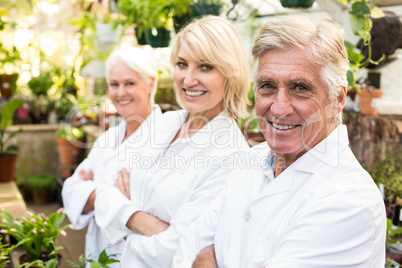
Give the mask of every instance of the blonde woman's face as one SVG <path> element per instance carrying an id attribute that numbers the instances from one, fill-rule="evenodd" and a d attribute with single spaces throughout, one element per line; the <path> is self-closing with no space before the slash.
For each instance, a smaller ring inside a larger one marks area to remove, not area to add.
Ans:
<path id="1" fill-rule="evenodd" d="M 126 119 L 132 116 L 138 116 L 144 120 L 149 114 L 151 109 L 150 100 L 150 95 L 153 88 L 153 84 L 148 82 L 144 79 L 135 71 L 122 62 L 118 62 L 112 66 L 109 76 L 109 82 L 108 89 L 110 98 L 116 107 L 118 113 Z"/>
<path id="2" fill-rule="evenodd" d="M 202 63 L 202 59 L 199 61 L 194 60 L 184 49 L 180 49 L 176 61 L 174 71 L 174 81 L 178 91 L 177 93 L 186 110 L 191 114 L 201 114 L 210 113 L 216 115 L 220 113 L 223 109 L 223 99 L 225 91 L 225 85 L 227 78 L 215 68 L 217 67 L 208 64 Z"/>

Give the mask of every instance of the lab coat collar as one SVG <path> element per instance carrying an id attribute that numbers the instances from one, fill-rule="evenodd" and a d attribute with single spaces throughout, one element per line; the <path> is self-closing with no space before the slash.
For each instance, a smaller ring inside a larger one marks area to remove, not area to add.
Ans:
<path id="1" fill-rule="evenodd" d="M 206 146 L 208 147 L 211 146 L 211 140 L 215 136 L 210 133 L 218 133 L 217 130 L 224 128 L 229 128 L 233 127 L 233 122 L 234 120 L 229 117 L 224 111 L 222 111 L 194 134 L 192 137 L 185 139 L 188 144 L 195 147 L 202 149 Z M 188 112 L 182 109 L 180 116 L 180 128 L 184 123 L 188 116 Z M 178 128 L 176 132 L 177 134 Z"/>
<path id="2" fill-rule="evenodd" d="M 295 170 L 310 173 L 315 173 L 322 165 L 326 165 L 331 167 L 335 167 L 339 165 L 339 153 L 346 148 L 349 144 L 347 129 L 346 125 L 340 125 L 329 134 L 327 138 L 322 141 L 308 151 L 295 162 Z"/>
<path id="3" fill-rule="evenodd" d="M 294 180 L 298 178 L 297 172 L 302 172 L 313 173 L 325 164 L 332 166 L 338 166 L 339 159 L 335 156 L 346 147 L 348 146 L 348 139 L 346 125 L 340 125 L 325 139 L 318 144 L 303 155 L 287 168 L 275 179 L 271 180 L 268 174 L 272 172 L 271 168 L 268 164 L 264 164 L 264 175 L 265 185 L 270 184 L 275 184 L 275 186 L 270 185 L 261 190 L 257 196 L 256 200 L 279 193 L 291 190 Z M 268 160 L 272 152 L 270 149 L 266 154 Z M 263 146 L 259 149 L 263 149 Z"/>

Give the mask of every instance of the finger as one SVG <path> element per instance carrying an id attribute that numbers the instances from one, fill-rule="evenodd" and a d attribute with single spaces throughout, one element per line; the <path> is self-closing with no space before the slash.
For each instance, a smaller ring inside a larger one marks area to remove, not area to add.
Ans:
<path id="1" fill-rule="evenodd" d="M 88 175 L 90 180 L 93 180 L 94 176 L 94 174 L 92 170 L 90 168 L 89 170 L 89 174 Z"/>
<path id="2" fill-rule="evenodd" d="M 86 180 L 86 174 L 85 170 L 81 169 L 79 171 L 79 176 L 81 180 Z"/>

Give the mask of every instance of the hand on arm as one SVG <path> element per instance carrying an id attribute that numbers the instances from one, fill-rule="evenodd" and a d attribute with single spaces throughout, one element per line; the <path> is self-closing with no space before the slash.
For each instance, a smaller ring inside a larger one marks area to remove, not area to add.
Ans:
<path id="1" fill-rule="evenodd" d="M 93 180 L 94 175 L 91 169 L 90 168 L 88 172 L 87 173 L 84 169 L 80 169 L 79 172 L 79 176 L 81 180 L 86 181 L 90 180 L 94 181 Z"/>
<path id="2" fill-rule="evenodd" d="M 120 190 L 129 200 L 131 200 L 130 195 L 130 173 L 124 168 L 118 172 L 118 177 L 115 182 L 114 186 Z"/>
<path id="3" fill-rule="evenodd" d="M 192 268 L 217 268 L 217 264 L 215 254 L 214 245 L 210 245 L 202 250 L 197 256 L 192 265 Z"/>
<path id="4" fill-rule="evenodd" d="M 146 236 L 150 236 L 158 234 L 163 231 L 167 230 L 170 225 L 167 223 L 145 212 L 141 211 L 137 211 L 131 216 L 127 222 L 126 226 L 128 228 L 135 233 L 141 234 Z"/>
<path id="5" fill-rule="evenodd" d="M 88 199 L 83 209 L 82 214 L 86 214 L 91 211 L 94 210 L 95 192 L 96 191 L 93 191 L 88 198 Z M 85 181 L 89 181 L 89 180 L 93 181 L 94 174 L 90 168 L 88 172 L 87 173 L 84 169 L 80 169 L 79 172 L 79 176 L 81 180 Z"/>

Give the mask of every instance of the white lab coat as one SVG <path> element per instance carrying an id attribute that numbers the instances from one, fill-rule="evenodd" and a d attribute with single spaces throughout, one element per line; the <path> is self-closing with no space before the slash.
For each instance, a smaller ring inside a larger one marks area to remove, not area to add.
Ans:
<path id="1" fill-rule="evenodd" d="M 64 183 L 62 191 L 63 204 L 68 217 L 75 229 L 82 229 L 89 224 L 86 235 L 85 250 L 85 257 L 92 259 L 97 260 L 100 253 L 107 248 L 107 254 L 121 254 L 123 249 L 124 240 L 115 241 L 113 245 L 107 242 L 102 236 L 100 230 L 96 224 L 94 218 L 94 210 L 86 214 L 81 214 L 84 207 L 90 195 L 99 185 L 104 184 L 113 187 L 114 182 L 117 177 L 117 172 L 123 168 L 129 168 L 130 159 L 132 155 L 149 149 L 156 122 L 161 116 L 161 111 L 158 105 L 153 105 L 151 114 L 147 117 L 138 129 L 129 137 L 123 141 L 126 130 L 126 123 L 124 119 L 119 125 L 109 129 L 96 140 L 88 156 L 76 169 L 73 175 L 67 179 Z M 90 168 L 94 172 L 94 177 L 93 181 L 84 181 L 79 178 L 79 172 L 82 168 L 88 172 Z M 111 267 L 120 267 L 117 265 L 111 265 Z"/>
<path id="2" fill-rule="evenodd" d="M 125 225 L 130 216 L 137 211 L 144 211 L 170 224 L 167 230 L 151 237 L 132 233 L 127 236 L 125 247 L 121 262 L 122 267 L 170 267 L 174 253 L 177 249 L 179 237 L 184 230 L 195 220 L 224 186 L 230 163 L 237 157 L 249 149 L 247 142 L 238 127 L 235 121 L 222 112 L 190 138 L 177 141 L 169 147 L 169 145 L 177 133 L 187 117 L 188 113 L 182 110 L 163 114 L 160 123 L 155 142 L 155 148 L 147 155 L 141 155 L 141 159 L 137 162 L 143 165 L 131 168 L 130 187 L 131 201 L 123 196 L 118 189 L 100 188 L 96 191 L 97 197 L 95 202 L 96 210 L 96 220 L 105 238 L 112 242 L 126 235 L 127 229 Z M 147 165 L 152 162 L 152 166 Z"/>
<path id="3" fill-rule="evenodd" d="M 225 188 L 213 202 L 210 207 L 182 236 L 179 249 L 174 258 L 174 267 L 190 267 L 198 252 L 214 243 L 218 267 L 267 267 L 271 268 L 286 267 L 311 268 L 345 267 L 378 268 L 384 266 L 385 258 L 386 217 L 383 200 L 377 187 L 370 176 L 360 165 L 349 148 L 346 126 L 341 125 L 325 139 L 298 159 L 275 179 L 273 171 L 267 163 L 272 153 L 265 142 L 251 149 L 250 158 L 256 163 L 263 163 L 259 168 L 251 167 L 240 169 L 233 173 Z"/>

